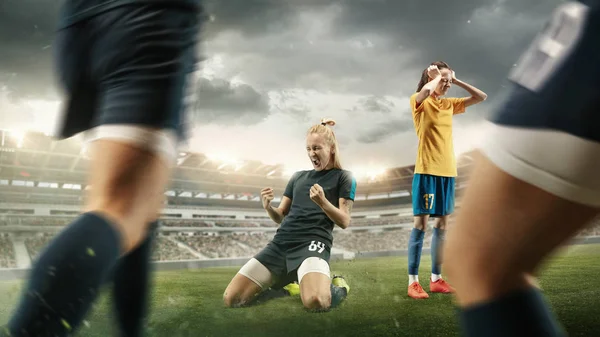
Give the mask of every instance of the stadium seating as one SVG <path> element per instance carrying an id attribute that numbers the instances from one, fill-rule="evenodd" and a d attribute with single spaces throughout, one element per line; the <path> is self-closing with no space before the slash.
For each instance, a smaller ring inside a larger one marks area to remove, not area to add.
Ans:
<path id="1" fill-rule="evenodd" d="M 181 152 L 178 157 L 174 178 L 165 194 L 167 198 L 159 234 L 154 246 L 153 261 L 177 261 L 248 257 L 254 255 L 271 240 L 278 225 L 269 219 L 262 208 L 258 194 L 263 186 L 272 186 L 278 195 L 282 194 L 289 176 L 284 165 L 269 165 L 253 161 L 230 163 L 199 153 Z M 81 142 L 75 139 L 58 142 L 41 133 L 27 133 L 19 146 L 10 136 L 0 146 L 3 155 L 0 159 L 0 268 L 22 267 L 34 260 L 55 234 L 76 217 L 85 198 L 86 174 L 89 163 L 82 151 Z M 375 176 L 371 174 L 356 176 L 359 181 L 350 229 L 334 231 L 334 247 L 342 251 L 356 253 L 406 250 L 412 224 L 410 188 L 414 166 L 385 169 Z M 468 178 L 476 153 L 467 153 L 458 157 L 457 202 Z M 600 236 L 600 220 L 596 220 L 591 227 L 579 233 L 580 237 Z M 424 246 L 429 247 L 432 232 L 428 230 Z"/>
<path id="2" fill-rule="evenodd" d="M 223 258 L 250 257 L 262 249 L 273 237 L 275 231 L 263 232 L 256 232 L 256 227 L 244 227 L 239 223 L 235 232 L 210 232 L 211 226 L 201 221 L 195 221 L 193 226 L 205 228 L 197 228 L 190 232 L 171 232 L 159 234 L 154 246 L 153 261 L 169 261 Z M 384 227 L 396 220 L 390 220 L 390 222 L 375 222 L 379 227 L 372 229 L 366 228 L 335 231 L 334 236 L 334 247 L 343 250 L 357 253 L 402 250 L 406 250 L 412 227 Z M 31 260 L 35 260 L 40 251 L 52 238 L 56 234 L 49 232 L 38 232 L 34 234 L 29 234 L 22 240 L 16 240 L 16 234 L 6 233 L 0 234 L 0 268 L 16 268 L 15 245 L 22 241 Z M 600 217 L 591 226 L 578 233 L 579 238 L 600 236 Z M 424 247 L 429 247 L 431 240 L 431 231 L 427 232 Z M 187 222 L 178 220 L 171 223 L 181 227 L 191 227 L 190 223 L 186 226 L 180 224 Z M 32 224 L 23 219 L 22 224 Z M 50 222 L 55 225 L 61 221 Z M 365 225 L 367 220 L 361 220 Z"/>

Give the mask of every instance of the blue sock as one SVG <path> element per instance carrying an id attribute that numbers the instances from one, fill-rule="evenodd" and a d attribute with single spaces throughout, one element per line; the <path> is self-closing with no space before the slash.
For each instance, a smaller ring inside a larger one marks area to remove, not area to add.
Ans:
<path id="1" fill-rule="evenodd" d="M 422 249 L 424 237 L 425 232 L 414 227 L 410 236 L 408 247 L 408 275 L 418 275 L 419 268 Z"/>
<path id="2" fill-rule="evenodd" d="M 475 336 L 498 337 L 502 336 L 527 337 L 555 337 L 567 335 L 555 318 L 538 290 L 532 288 L 530 289 L 516 291 L 499 299 L 460 311 L 460 323 L 465 337 Z"/>
<path id="3" fill-rule="evenodd" d="M 432 274 L 441 275 L 441 258 L 440 256 L 442 244 L 444 239 L 445 231 L 439 228 L 433 228 L 433 233 L 431 245 L 432 272 Z"/>
<path id="4" fill-rule="evenodd" d="M 330 308 L 334 308 L 340 305 L 347 296 L 347 292 L 346 288 L 336 286 L 332 284 L 330 284 L 331 296 L 331 304 Z"/>
<path id="5" fill-rule="evenodd" d="M 120 252 L 120 235 L 104 218 L 92 213 L 84 213 L 52 240 L 41 254 L 32 269 L 19 304 L 7 327 L 12 337 L 19 336 L 69 336 L 79 326 L 91 307 L 108 272 L 119 258 Z"/>
<path id="6" fill-rule="evenodd" d="M 144 321 L 147 313 L 148 305 L 148 293 L 150 288 L 152 244 L 158 227 L 158 222 L 153 222 L 150 226 L 147 237 L 144 242 L 134 250 L 120 259 L 115 269 L 113 279 L 114 283 L 113 288 L 113 298 L 116 314 L 116 318 L 119 324 L 121 336 L 133 337 L 142 336 L 144 331 Z"/>

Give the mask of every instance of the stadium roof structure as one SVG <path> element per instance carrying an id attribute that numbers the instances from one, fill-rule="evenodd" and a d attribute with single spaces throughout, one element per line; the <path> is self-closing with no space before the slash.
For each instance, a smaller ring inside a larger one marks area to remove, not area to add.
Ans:
<path id="1" fill-rule="evenodd" d="M 81 191 L 87 188 L 86 179 L 89 163 L 82 140 L 76 137 L 70 139 L 58 141 L 47 135 L 35 132 L 22 133 L 0 130 L 0 202 L 24 198 L 25 191 L 31 201 L 41 194 L 55 202 L 68 202 L 64 198 L 69 199 L 68 203 L 79 204 L 82 196 Z M 200 199 L 240 201 L 257 201 L 260 189 L 267 186 L 273 187 L 277 194 L 281 194 L 289 178 L 289 174 L 283 164 L 273 165 L 266 164 L 256 161 L 241 161 L 193 152 L 181 152 L 178 156 L 177 163 L 167 195 L 170 203 L 196 205 Z M 401 198 L 409 196 L 414 166 L 387 169 L 375 174 L 363 174 L 358 176 L 357 200 L 395 198 Z M 459 157 L 459 184 L 468 175 L 473 159 L 473 152 Z"/>

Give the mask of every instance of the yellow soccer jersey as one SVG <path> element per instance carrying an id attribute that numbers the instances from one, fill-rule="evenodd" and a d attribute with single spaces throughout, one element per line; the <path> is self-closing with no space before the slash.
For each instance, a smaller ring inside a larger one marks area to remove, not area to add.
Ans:
<path id="1" fill-rule="evenodd" d="M 456 162 L 453 145 L 452 122 L 453 115 L 465 112 L 464 98 L 443 98 L 437 99 L 431 96 L 427 98 L 417 106 L 416 100 L 417 92 L 410 97 L 410 101 L 415 129 L 419 140 L 414 173 L 436 175 L 434 176 L 456 177 L 457 173 Z"/>

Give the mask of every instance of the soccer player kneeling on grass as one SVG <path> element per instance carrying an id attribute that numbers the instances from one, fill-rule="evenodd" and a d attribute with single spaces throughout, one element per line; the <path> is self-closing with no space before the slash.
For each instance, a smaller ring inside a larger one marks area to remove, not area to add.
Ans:
<path id="1" fill-rule="evenodd" d="M 330 126 L 334 126 L 335 122 L 331 120 L 324 120 L 309 129 L 306 139 L 306 149 L 314 169 L 296 172 L 288 183 L 278 207 L 272 207 L 271 202 L 274 198 L 273 188 L 266 188 L 261 191 L 262 203 L 270 218 L 280 225 L 274 238 L 265 248 L 243 266 L 228 285 L 224 294 L 224 304 L 229 307 L 237 307 L 251 304 L 262 294 L 285 289 L 291 293 L 295 292 L 291 282 L 297 281 L 299 285 L 299 292 L 305 308 L 316 311 L 324 311 L 339 305 L 347 295 L 350 288 L 342 276 L 335 276 L 331 280 L 329 261 L 333 238 L 332 233 L 335 224 L 345 229 L 349 226 L 356 187 L 356 181 L 350 172 L 342 169 L 337 140 Z"/>

